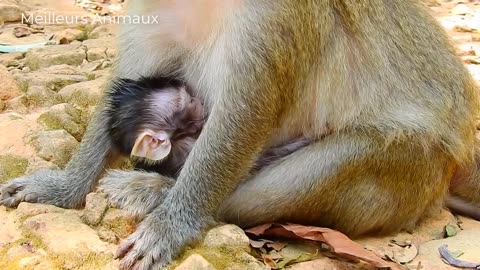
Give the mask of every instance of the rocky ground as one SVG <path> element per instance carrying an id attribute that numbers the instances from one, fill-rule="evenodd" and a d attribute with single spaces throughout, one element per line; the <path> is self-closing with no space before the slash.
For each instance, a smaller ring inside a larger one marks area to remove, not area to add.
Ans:
<path id="1" fill-rule="evenodd" d="M 45 14 L 50 11 L 70 15 L 75 14 L 92 16 L 92 11 L 121 12 L 121 0 L 111 6 L 102 2 L 100 10 L 91 1 L 78 1 L 77 7 L 67 0 L 0 0 L 0 45 L 36 44 L 47 41 L 55 45 L 42 46 L 27 52 L 15 52 L 0 54 L 0 183 L 40 168 L 63 168 L 82 137 L 93 110 L 102 93 L 102 86 L 108 81 L 112 62 L 116 53 L 115 44 L 116 26 L 98 23 L 85 25 L 60 25 L 20 24 L 21 14 Z M 102 194 L 93 193 L 88 196 L 86 208 L 82 210 L 66 210 L 51 206 L 23 203 L 15 210 L 0 206 L 0 269 L 116 269 L 118 261 L 112 259 L 118 242 L 134 230 L 136 221 L 118 209 L 110 208 Z M 214 229 L 208 233 L 203 243 L 185 252 L 171 268 L 176 269 L 282 269 L 372 269 L 368 264 L 351 262 L 334 255 L 325 246 L 304 242 L 268 243 L 264 246 L 250 241 L 242 230 L 232 225 L 226 225 Z M 358 239 L 358 243 L 378 256 L 402 263 L 406 269 L 455 269 L 442 261 L 437 248 L 446 243 L 450 251 L 461 260 L 480 263 L 480 223 L 467 218 L 454 216 L 445 210 L 433 219 L 427 221 L 415 231 L 382 238 Z M 480 81 L 480 1 L 440 1 L 430 0 L 429 4 L 434 14 L 450 34 L 459 54 L 476 79 Z"/>

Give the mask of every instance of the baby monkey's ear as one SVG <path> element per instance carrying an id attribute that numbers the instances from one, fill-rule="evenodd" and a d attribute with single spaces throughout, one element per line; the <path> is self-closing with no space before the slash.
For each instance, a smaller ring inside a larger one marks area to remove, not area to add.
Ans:
<path id="1" fill-rule="evenodd" d="M 171 150 L 171 143 L 169 137 L 167 133 L 163 131 L 157 132 L 150 130 L 146 130 L 145 132 L 141 133 L 135 142 L 131 154 L 131 156 L 146 158 L 152 160 L 158 161 L 163 159 L 169 155 Z"/>

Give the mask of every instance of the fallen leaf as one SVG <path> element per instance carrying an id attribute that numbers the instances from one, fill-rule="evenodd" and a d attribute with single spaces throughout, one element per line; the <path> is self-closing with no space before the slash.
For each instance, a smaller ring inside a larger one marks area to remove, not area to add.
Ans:
<path id="1" fill-rule="evenodd" d="M 399 249 L 395 250 L 394 251 L 392 260 L 396 262 L 401 264 L 405 264 L 410 262 L 414 260 L 418 254 L 418 250 L 416 246 L 414 245 L 410 245 L 412 246 L 403 247 L 399 247 Z"/>
<path id="2" fill-rule="evenodd" d="M 288 259 L 281 260 L 281 261 L 277 263 L 277 267 L 281 268 L 280 269 L 284 268 L 289 265 L 303 262 L 310 261 L 316 258 L 316 256 L 318 255 L 314 254 L 303 253 L 296 258 Z"/>
<path id="3" fill-rule="evenodd" d="M 250 245 L 254 248 L 259 249 L 263 247 L 265 247 L 263 246 L 267 243 L 266 242 L 259 240 L 261 241 L 258 241 L 250 239 Z"/>
<path id="4" fill-rule="evenodd" d="M 391 262 L 384 261 L 372 252 L 365 249 L 359 244 L 353 241 L 343 234 L 332 229 L 298 225 L 294 224 L 280 225 L 282 224 L 266 224 L 250 229 L 245 232 L 258 236 L 283 237 L 284 238 L 303 240 L 309 240 L 319 242 L 324 242 L 332 247 L 332 252 L 344 257 L 348 258 L 357 262 L 361 260 L 367 262 L 376 267 L 382 268 L 401 269 L 399 265 Z"/>
<path id="5" fill-rule="evenodd" d="M 288 244 L 279 242 L 275 242 L 273 243 L 266 243 L 267 247 L 271 248 L 277 251 L 281 251 L 282 249 L 286 247 L 286 245 Z"/>
<path id="6" fill-rule="evenodd" d="M 278 269 L 277 263 L 274 260 L 270 255 L 263 254 L 263 256 L 262 254 L 264 264 L 268 266 L 273 269 Z"/>

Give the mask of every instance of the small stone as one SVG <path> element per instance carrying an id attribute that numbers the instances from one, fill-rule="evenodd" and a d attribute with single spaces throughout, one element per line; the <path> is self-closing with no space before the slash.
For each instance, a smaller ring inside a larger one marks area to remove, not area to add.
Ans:
<path id="1" fill-rule="evenodd" d="M 106 211 L 108 206 L 108 202 L 104 194 L 96 193 L 91 193 L 86 196 L 86 203 L 85 208 L 83 214 L 83 220 L 89 225 L 94 226 L 100 223 L 102 218 Z"/>
<path id="2" fill-rule="evenodd" d="M 211 264 L 204 258 L 200 255 L 196 254 L 192 254 L 194 255 L 191 255 L 183 262 L 178 266 L 174 269 L 177 270 L 213 270 L 216 268 Z"/>
<path id="3" fill-rule="evenodd" d="M 89 34 L 89 39 L 96 39 L 108 37 L 113 37 L 116 30 L 116 25 L 101 25 L 97 27 Z"/>
<path id="4" fill-rule="evenodd" d="M 31 268 L 41 263 L 40 258 L 39 256 L 34 256 L 32 257 L 27 257 L 20 259 L 19 264 L 18 262 L 18 267 L 21 269 Z"/>
<path id="5" fill-rule="evenodd" d="M 33 268 L 35 269 L 33 270 L 47 270 L 58 269 L 58 268 L 54 266 L 51 262 L 47 261 L 42 261 L 44 262 L 41 262 Z"/>
<path id="6" fill-rule="evenodd" d="M 82 112 L 78 110 L 69 104 L 64 103 L 53 106 L 46 112 L 40 115 L 38 121 L 50 129 L 63 129 L 73 136 L 77 141 L 81 141 L 82 137 L 85 132 L 85 128 L 81 122 L 82 115 L 81 117 Z"/>
<path id="7" fill-rule="evenodd" d="M 460 230 L 460 229 L 456 223 L 450 223 L 445 226 L 445 237 L 452 237 L 456 235 Z"/>
<path id="8" fill-rule="evenodd" d="M 103 227 L 101 227 L 97 232 L 101 240 L 107 242 L 115 244 L 118 244 L 119 240 L 119 239 L 115 234 L 114 232 L 110 230 Z"/>
<path id="9" fill-rule="evenodd" d="M 79 70 L 76 66 L 73 66 L 65 64 L 59 64 L 61 65 L 56 65 L 50 66 L 46 68 L 42 69 L 42 71 L 49 74 L 68 75 L 85 75 L 84 73 Z"/>
<path id="10" fill-rule="evenodd" d="M 91 48 L 93 49 L 88 49 L 87 54 L 87 60 L 89 61 L 93 61 L 100 60 L 108 58 L 107 57 L 106 49 L 102 48 Z"/>
<path id="11" fill-rule="evenodd" d="M 378 269 L 370 265 L 359 263 L 360 264 L 355 264 L 347 262 L 331 259 L 326 257 L 311 261 L 303 262 L 296 264 L 294 264 L 288 267 L 289 270 L 373 270 Z"/>
<path id="12" fill-rule="evenodd" d="M 10 53 L 0 54 L 0 65 L 4 65 L 6 67 L 16 67 L 20 65 L 19 60 L 21 60 L 24 56 L 24 54 L 20 52 L 16 52 L 14 53 Z"/>
<path id="13" fill-rule="evenodd" d="M 32 24 L 31 23 L 30 28 L 35 30 L 37 31 L 41 31 L 45 30 L 45 26 L 43 25 L 36 24 Z"/>
<path id="14" fill-rule="evenodd" d="M 113 261 L 112 261 L 108 263 L 102 268 L 100 269 L 103 270 L 118 270 L 119 268 L 119 261 L 117 260 Z"/>
<path id="15" fill-rule="evenodd" d="M 19 73 L 14 75 L 14 77 L 17 81 L 21 89 L 27 89 L 32 86 L 44 86 L 54 91 L 58 91 L 66 86 L 77 83 L 86 81 L 89 79 L 85 76 L 81 75 L 73 75 L 55 74 L 45 70 L 29 73 Z"/>
<path id="16" fill-rule="evenodd" d="M 19 257 L 23 257 L 32 255 L 33 253 L 34 255 L 34 249 L 32 246 L 28 245 L 17 244 L 10 248 L 9 248 L 7 252 L 6 253 L 8 259 L 13 260 Z"/>
<path id="17" fill-rule="evenodd" d="M 16 216 L 12 213 L 7 211 L 7 210 L 4 206 L 0 206 L 0 229 L 1 227 L 0 234 L 0 251 L 6 246 L 20 239 L 21 237 L 21 232 L 17 225 L 18 220 Z"/>
<path id="18" fill-rule="evenodd" d="M 14 77 L 8 70 L 5 66 L 1 65 L 0 66 L 0 100 L 7 100 L 11 99 L 20 95 L 21 93 L 18 83 L 15 81 Z"/>
<path id="19" fill-rule="evenodd" d="M 135 231 L 137 220 L 126 212 L 115 208 L 109 208 L 105 214 L 101 224 L 106 228 L 114 232 L 116 236 L 122 239 L 125 238 Z"/>
<path id="20" fill-rule="evenodd" d="M 5 2 L 7 3 L 0 2 L 0 19 L 1 17 L 4 22 L 16 22 L 21 21 L 24 10 L 19 6 L 13 3 Z"/>
<path id="21" fill-rule="evenodd" d="M 18 205 L 16 212 L 15 210 L 15 212 L 18 217 L 23 218 L 35 216 L 40 214 L 51 213 L 62 213 L 66 210 L 52 205 L 42 204 L 36 204 L 24 202 L 23 202 Z"/>
<path id="22" fill-rule="evenodd" d="M 5 102 L 6 106 L 6 109 L 25 114 L 29 112 L 27 105 L 28 107 L 28 101 L 26 97 L 26 95 L 20 95 L 20 96 L 10 99 Z"/>
<path id="23" fill-rule="evenodd" d="M 114 47 L 113 39 L 103 38 L 101 39 L 94 39 L 84 40 L 83 44 L 87 52 L 87 57 L 88 61 L 94 61 L 104 59 L 108 58 L 107 57 L 107 52 L 109 49 L 113 49 Z"/>
<path id="24" fill-rule="evenodd" d="M 224 225 L 210 230 L 207 234 L 204 240 L 203 245 L 207 247 L 222 247 L 227 246 L 239 248 L 246 251 L 250 251 L 250 243 L 249 239 L 246 235 L 242 229 L 235 225 L 227 224 L 229 225 Z"/>
<path id="25" fill-rule="evenodd" d="M 31 33 L 29 29 L 30 28 L 24 27 L 15 27 L 13 31 L 14 31 L 14 33 L 15 37 L 20 38 L 25 37 L 30 35 Z"/>
<path id="26" fill-rule="evenodd" d="M 466 15 L 471 13 L 471 11 L 469 7 L 465 4 L 462 3 L 458 4 L 451 10 L 452 14 L 459 15 Z"/>
<path id="27" fill-rule="evenodd" d="M 86 225 L 82 223 L 81 219 L 74 213 L 47 213 L 28 218 L 23 224 L 23 226 L 31 231 L 36 236 L 42 239 L 42 241 L 47 247 L 49 251 L 57 255 L 62 254 L 109 254 L 110 250 L 107 243 L 101 241 L 95 231 Z"/>
<path id="28" fill-rule="evenodd" d="M 60 170 L 60 167 L 39 157 L 35 156 L 29 159 L 29 162 L 28 167 L 25 173 L 25 175 L 28 175 L 34 173 L 39 170 L 45 169 L 56 170 Z"/>
<path id="29" fill-rule="evenodd" d="M 29 51 L 26 55 L 25 60 L 26 64 L 33 70 L 37 70 L 41 68 L 56 65 L 65 64 L 69 65 L 76 66 L 80 65 L 86 57 L 85 51 L 79 45 L 71 44 L 64 45 L 46 46 Z"/>
<path id="30" fill-rule="evenodd" d="M 57 165 L 62 168 L 67 164 L 71 157 L 74 151 L 79 144 L 77 140 L 65 130 L 53 130 L 49 131 L 39 131 L 32 137 L 31 142 L 37 153 L 40 157 Z"/>
<path id="31" fill-rule="evenodd" d="M 60 44 L 68 44 L 75 40 L 82 41 L 86 39 L 87 39 L 87 34 L 83 31 L 76 29 L 66 29 L 56 34 L 56 40 L 58 40 Z"/>
<path id="32" fill-rule="evenodd" d="M 117 50 L 113 48 L 108 48 L 106 54 L 107 52 L 107 56 L 109 59 L 113 59 L 115 58 L 117 54 Z"/>
<path id="33" fill-rule="evenodd" d="M 92 81 L 88 81 L 70 85 L 62 89 L 59 93 L 64 101 L 78 106 L 83 107 L 93 106 L 97 104 L 100 100 L 105 88 L 108 78 L 107 77 L 103 77 Z"/>
<path id="34" fill-rule="evenodd" d="M 6 182 L 6 181 L 23 175 L 25 172 L 29 163 L 27 159 L 18 156 L 12 155 L 0 155 L 0 184 Z"/>
<path id="35" fill-rule="evenodd" d="M 39 128 L 35 120 L 35 116 L 25 115 L 25 116 L 15 112 L 5 112 L 0 115 L 0 153 L 4 156 L 6 156 L 6 162 L 11 162 L 10 157 L 17 157 L 14 159 L 19 159 L 24 160 L 20 163 L 14 162 L 12 163 L 21 165 L 12 171 L 15 175 L 22 174 L 23 169 L 25 168 L 23 164 L 29 164 L 31 159 L 35 156 L 34 149 L 28 145 L 26 145 L 24 138 Z"/>
<path id="36" fill-rule="evenodd" d="M 30 106 L 41 107 L 50 107 L 60 103 L 60 98 L 56 92 L 44 86 L 30 86 L 26 93 L 26 98 Z"/>

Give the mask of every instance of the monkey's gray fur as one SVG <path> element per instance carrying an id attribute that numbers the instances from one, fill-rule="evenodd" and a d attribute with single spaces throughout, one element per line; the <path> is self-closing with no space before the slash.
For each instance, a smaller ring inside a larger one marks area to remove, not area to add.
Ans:
<path id="1" fill-rule="evenodd" d="M 470 165 L 474 155 L 475 125 L 479 104 L 476 84 L 448 41 L 446 33 L 419 0 L 167 0 L 152 1 L 132 0 L 128 2 L 129 14 L 159 15 L 159 25 L 123 25 L 115 77 L 136 80 L 142 77 L 177 76 L 197 91 L 196 96 L 204 100 L 209 117 L 175 184 L 164 194 L 162 176 L 148 175 L 147 183 L 161 183 L 160 193 L 154 196 L 145 193 L 149 189 L 135 189 L 136 195 L 147 202 L 146 208 L 163 201 L 148 214 L 135 232 L 120 247 L 117 254 L 121 259 L 120 269 L 146 270 L 163 268 L 187 245 L 197 240 L 205 229 L 214 224 L 216 217 L 245 227 L 265 222 L 290 222 L 332 227 L 352 236 L 387 233 L 411 228 L 443 204 L 453 173 L 457 167 Z M 111 146 L 105 126 L 107 116 L 101 111 L 97 120 L 91 124 L 78 152 L 63 172 L 46 171 L 14 180 L 0 188 L 3 204 L 11 206 L 23 201 L 36 201 L 66 207 L 81 207 L 87 193 L 93 188 L 107 161 Z M 251 175 L 250 171 L 262 150 L 285 142 L 302 134 L 315 142 Z M 104 188 L 110 194 L 130 184 L 138 175 L 112 173 Z M 138 202 L 130 194 L 119 193 L 118 202 Z"/>

